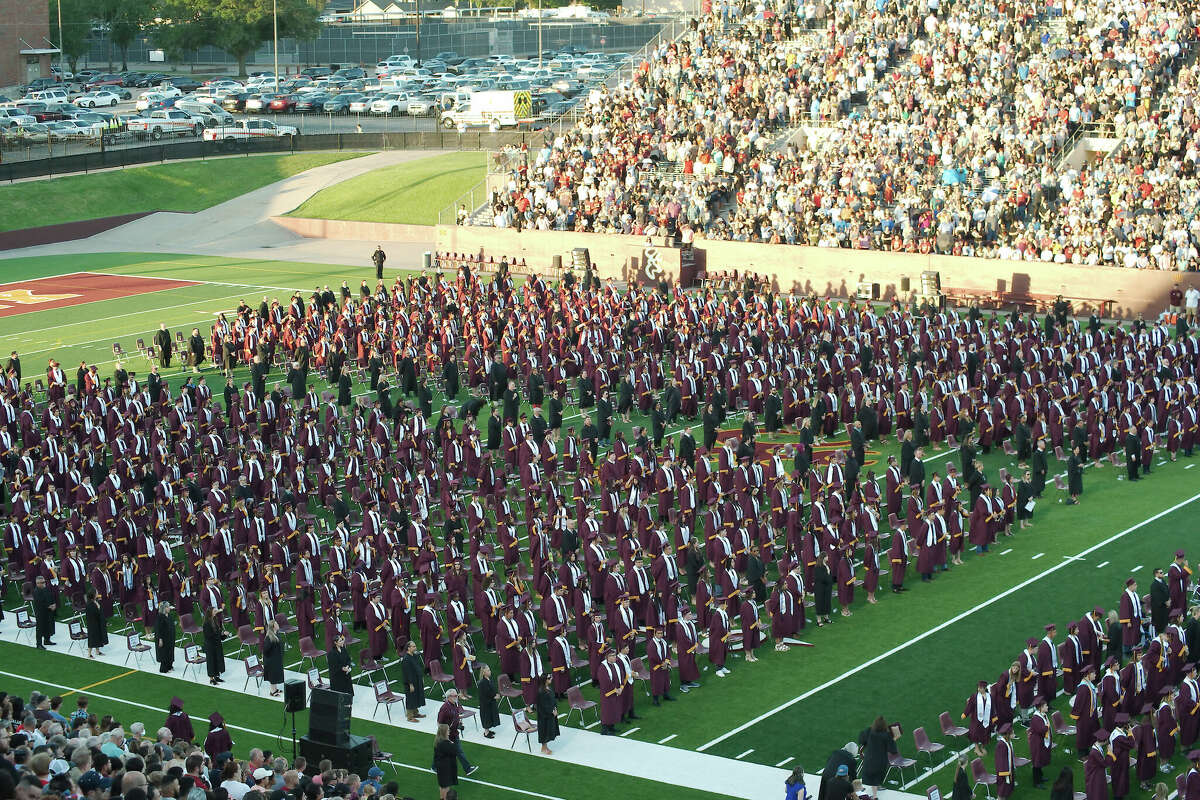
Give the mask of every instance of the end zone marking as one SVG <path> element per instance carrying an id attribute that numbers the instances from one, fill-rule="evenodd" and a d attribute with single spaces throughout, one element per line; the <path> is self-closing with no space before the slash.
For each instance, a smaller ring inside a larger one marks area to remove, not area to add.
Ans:
<path id="1" fill-rule="evenodd" d="M 61 276 L 38 278 L 7 284 L 7 288 L 0 292 L 0 317 L 16 316 L 37 311 L 63 308 L 94 302 L 128 297 L 155 292 L 198 285 L 196 281 L 169 279 L 148 280 L 135 276 L 114 276 L 101 273 L 78 272 Z"/>
<path id="2" fill-rule="evenodd" d="M 1067 566 L 1071 562 L 1064 560 L 1054 564 L 1043 571 L 964 611 L 928 630 L 876 656 L 773 708 L 696 748 L 702 752 L 750 728 L 768 718 L 801 702 L 890 657 L 971 616 L 990 605 L 1016 593 Z M 1134 525 L 1095 544 L 1077 554 L 1080 559 L 1200 499 L 1200 492 Z"/>

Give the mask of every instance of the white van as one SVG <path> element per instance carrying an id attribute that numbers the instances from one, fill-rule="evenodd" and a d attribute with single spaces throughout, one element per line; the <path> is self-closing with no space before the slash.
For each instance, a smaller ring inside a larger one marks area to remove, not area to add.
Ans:
<path id="1" fill-rule="evenodd" d="M 214 104 L 188 99 L 176 101 L 174 107 L 202 120 L 207 127 L 231 126 L 234 122 L 234 115 Z"/>

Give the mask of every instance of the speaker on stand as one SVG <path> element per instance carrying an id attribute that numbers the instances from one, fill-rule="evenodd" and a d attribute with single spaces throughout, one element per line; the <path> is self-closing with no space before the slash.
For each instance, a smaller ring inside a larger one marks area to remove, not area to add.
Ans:
<path id="1" fill-rule="evenodd" d="M 306 703 L 305 682 L 299 679 L 291 679 L 284 682 L 284 713 L 291 713 L 292 729 L 292 757 L 294 762 L 297 756 L 297 746 L 296 713 L 306 710 Z"/>

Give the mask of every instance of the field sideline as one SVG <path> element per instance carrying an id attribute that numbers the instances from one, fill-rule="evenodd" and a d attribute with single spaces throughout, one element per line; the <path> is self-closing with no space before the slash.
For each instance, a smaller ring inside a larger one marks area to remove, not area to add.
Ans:
<path id="1" fill-rule="evenodd" d="M 877 607 L 868 606 L 860 588 L 850 617 L 818 631 L 811 622 L 801 637 L 815 646 L 778 654 L 766 646 L 754 666 L 733 658 L 729 678 L 702 677 L 703 688 L 659 710 L 640 700 L 638 729 L 626 738 L 785 769 L 801 764 L 814 773 L 834 748 L 855 737 L 878 713 L 904 725 L 901 753 L 915 755 L 910 731 L 919 726 L 947 746 L 944 756 L 966 744 L 943 739 L 936 723 L 940 711 L 956 718 L 978 679 L 994 680 L 1046 622 L 1056 622 L 1065 638 L 1065 625 L 1092 606 L 1113 607 L 1128 576 L 1148 584 L 1153 566 L 1168 564 L 1175 549 L 1184 547 L 1195 562 L 1200 551 L 1191 552 L 1200 486 L 1199 458 L 1155 466 L 1150 477 L 1135 488 L 1119 479 L 1120 468 L 1087 469 L 1081 506 L 1065 507 L 1051 483 L 1035 511 L 1035 528 L 1001 540 L 987 557 L 966 555 L 966 563 L 922 585 L 910 571 L 907 594 L 891 595 L 883 578 Z M 308 295 L 315 286 L 374 283 L 370 265 L 349 266 L 130 253 L 7 260 L 0 305 L 11 285 L 45 276 L 91 273 L 197 282 L 192 285 L 0 317 L 0 352 L 20 351 L 27 381 L 43 376 L 46 357 L 58 358 L 72 381 L 80 360 L 101 365 L 101 375 L 111 374 L 114 341 L 125 349 L 128 368 L 142 375 L 148 365 L 133 345 L 139 337 L 149 342 L 160 321 L 185 333 L 198 326 L 205 335 L 216 313 L 232 311 L 242 298 L 255 307 L 264 295 L 284 300 L 294 288 Z M 554 795 L 576 786 L 597 790 L 610 774 L 578 767 L 565 784 L 546 760 L 488 750 L 486 777 Z M 82 686 L 120 674 L 119 670 L 77 659 L 66 673 L 49 656 L 1 643 L 7 672 Z M 121 701 L 145 702 L 155 708 L 179 688 L 171 678 L 140 676 L 137 682 L 117 678 L 99 690 Z M 278 728 L 278 706 L 251 697 L 229 721 L 257 732 Z M 425 736 L 388 727 L 386 747 L 409 764 L 424 764 Z M 702 793 L 628 778 L 620 796 L 701 797 Z M 910 769 L 903 782 L 915 793 L 936 782 L 947 795 L 953 773 L 948 768 L 927 773 L 924 758 L 919 771 Z M 1014 464 L 1000 451 L 982 457 L 989 477 Z M 1059 747 L 1049 775 L 1068 762 L 1077 767 L 1076 786 L 1082 787 L 1082 768 Z M 944 451 L 927 457 L 927 470 L 940 472 L 957 453 Z M 891 440 L 880 446 L 876 474 L 897 445 Z M 223 378 L 209 369 L 206 380 L 219 400 Z M 214 689 L 192 684 L 186 691 L 201 698 Z M 177 385 L 183 376 L 172 367 L 167 378 Z M 1034 797 L 1035 793 L 1018 784 L 1017 797 Z M 1023 732 L 1016 737 L 1018 754 L 1026 752 Z M 488 788 L 483 796 L 519 796 Z M 1134 783 L 1131 798 L 1145 798 Z M 17 680 L 6 674 L 1 686 Z"/>

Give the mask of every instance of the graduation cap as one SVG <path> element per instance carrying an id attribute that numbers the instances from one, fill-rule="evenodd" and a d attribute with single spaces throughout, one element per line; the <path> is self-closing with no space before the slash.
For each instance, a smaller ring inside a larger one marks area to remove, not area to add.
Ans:
<path id="1" fill-rule="evenodd" d="M 1034 697 L 1033 702 L 1033 707 L 1039 707 L 1047 702 L 1046 698 L 1042 695 L 1038 695 Z"/>
<path id="2" fill-rule="evenodd" d="M 1125 585 L 1128 586 L 1133 586 L 1136 582 L 1135 578 L 1131 578 L 1133 577 L 1127 579 Z"/>
<path id="3" fill-rule="evenodd" d="M 1125 712 L 1119 712 L 1115 715 L 1114 720 L 1117 725 L 1123 725 L 1127 724 L 1130 720 L 1130 715 Z"/>
<path id="4" fill-rule="evenodd" d="M 1175 552 L 1175 557 L 1176 559 L 1180 559 L 1185 557 L 1185 553 L 1184 550 L 1180 549 Z"/>
<path id="5" fill-rule="evenodd" d="M 1200 761 L 1200 750 L 1193 750 L 1187 753 L 1187 758 L 1191 761 Z"/>
<path id="6" fill-rule="evenodd" d="M 1185 673 L 1189 673 L 1195 670 L 1196 666 L 1195 662 L 1188 662 L 1184 664 L 1183 669 Z"/>
<path id="7" fill-rule="evenodd" d="M 1056 631 L 1056 626 L 1054 623 L 1050 623 L 1044 626 L 1044 630 L 1048 632 Z"/>
<path id="8" fill-rule="evenodd" d="M 1012 723 L 1005 722 L 998 727 L 997 733 L 1001 735 L 1006 735 L 1012 733 Z"/>
<path id="9" fill-rule="evenodd" d="M 1095 742 L 1100 743 L 1107 742 L 1110 736 L 1109 732 L 1102 728 L 1100 728 L 1095 732 L 1094 737 Z M 1196 752 L 1200 753 L 1200 751 Z"/>
<path id="10" fill-rule="evenodd" d="M 1026 641 L 1026 647 L 1034 647 L 1038 645 L 1038 640 L 1033 637 L 1029 637 Z"/>
<path id="11" fill-rule="evenodd" d="M 173 696 L 170 702 L 170 705 L 182 711 L 184 705 L 184 701 L 178 696 Z"/>

